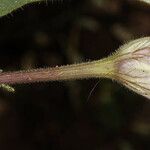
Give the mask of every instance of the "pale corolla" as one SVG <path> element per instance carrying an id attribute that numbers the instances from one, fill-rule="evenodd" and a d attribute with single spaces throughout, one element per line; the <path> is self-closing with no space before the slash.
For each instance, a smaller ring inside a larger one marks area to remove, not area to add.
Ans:
<path id="1" fill-rule="evenodd" d="M 120 82 L 127 87 L 132 90 L 139 94 L 144 96 L 150 99 L 150 37 L 145 37 L 147 38 L 143 38 L 135 40 L 123 46 L 114 54 L 115 58 L 114 65 L 115 63 L 116 72 L 114 76 L 115 79 Z"/>

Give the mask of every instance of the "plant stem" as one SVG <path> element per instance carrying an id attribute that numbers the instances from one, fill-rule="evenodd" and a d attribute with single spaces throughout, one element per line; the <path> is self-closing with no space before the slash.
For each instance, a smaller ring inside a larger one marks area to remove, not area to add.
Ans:
<path id="1" fill-rule="evenodd" d="M 26 70 L 10 72 L 6 72 L 0 73 L 0 84 L 12 84 L 31 83 L 35 82 L 52 81 L 56 81 L 67 80 L 76 79 L 91 78 L 104 77 L 109 78 L 113 71 L 114 71 L 112 61 L 110 61 L 106 59 L 104 59 L 97 61 L 89 62 L 78 64 L 69 65 L 57 67 L 48 68 L 36 69 Z"/>

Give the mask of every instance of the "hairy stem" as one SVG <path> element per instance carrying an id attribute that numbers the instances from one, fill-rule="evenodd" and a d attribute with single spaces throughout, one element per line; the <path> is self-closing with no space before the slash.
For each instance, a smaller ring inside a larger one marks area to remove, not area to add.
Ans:
<path id="1" fill-rule="evenodd" d="M 30 83 L 37 82 L 50 81 L 54 81 L 67 80 L 76 79 L 91 78 L 104 77 L 109 78 L 111 73 L 111 77 L 114 70 L 113 68 L 112 62 L 106 59 L 102 59 L 102 60 L 84 63 L 78 64 L 69 65 L 58 67 L 49 68 L 37 69 L 26 70 L 10 72 L 6 72 L 0 73 L 0 84 L 13 84 Z"/>

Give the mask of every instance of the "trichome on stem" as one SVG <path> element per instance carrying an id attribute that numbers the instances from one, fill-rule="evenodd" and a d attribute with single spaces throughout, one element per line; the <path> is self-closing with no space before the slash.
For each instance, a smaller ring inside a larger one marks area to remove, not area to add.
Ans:
<path id="1" fill-rule="evenodd" d="M 0 81 L 1 87 L 5 88 L 11 91 L 11 87 L 9 85 L 15 84 L 30 83 L 37 82 L 52 81 L 73 80 L 77 79 L 94 78 L 107 78 L 115 80 L 137 93 L 146 97 L 150 99 L 150 37 L 144 37 L 146 38 L 142 38 L 135 40 L 134 40 L 120 47 L 114 54 L 109 56 L 110 57 L 105 58 L 95 61 L 88 62 L 77 64 L 63 66 L 50 68 L 36 69 L 18 71 L 10 72 L 1 72 L 0 75 Z M 13 92 L 13 87 L 12 90 Z"/>

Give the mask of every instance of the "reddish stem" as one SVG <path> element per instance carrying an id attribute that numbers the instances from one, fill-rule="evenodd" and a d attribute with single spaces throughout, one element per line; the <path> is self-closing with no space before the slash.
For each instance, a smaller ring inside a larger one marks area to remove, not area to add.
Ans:
<path id="1" fill-rule="evenodd" d="M 49 68 L 37 69 L 26 70 L 11 72 L 6 72 L 0 73 L 0 84 L 14 84 L 29 83 L 47 81 L 56 81 L 61 80 L 80 79 L 85 78 L 102 77 L 106 77 L 110 76 L 108 74 L 112 68 L 111 63 L 109 63 L 102 59 L 103 60 L 78 64 L 62 66 L 60 67 Z"/>

